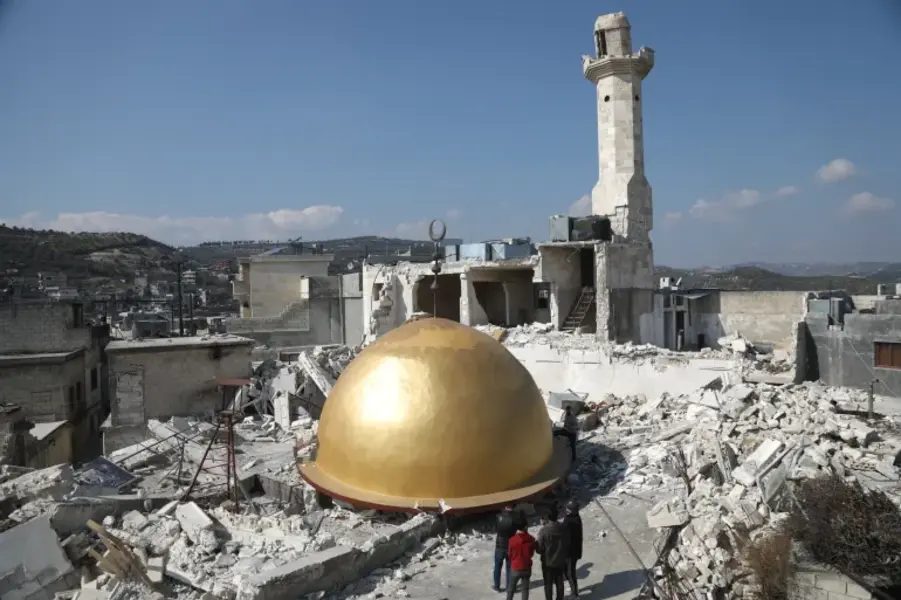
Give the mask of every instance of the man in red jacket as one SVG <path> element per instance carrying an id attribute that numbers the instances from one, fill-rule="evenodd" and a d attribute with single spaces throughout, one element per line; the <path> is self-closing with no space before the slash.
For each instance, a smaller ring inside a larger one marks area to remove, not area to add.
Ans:
<path id="1" fill-rule="evenodd" d="M 518 583 L 522 585 L 522 600 L 528 600 L 532 565 L 532 558 L 536 550 L 537 541 L 528 532 L 526 522 L 519 522 L 517 533 L 510 538 L 508 545 L 508 554 L 510 561 L 511 576 L 506 591 L 506 600 L 512 600 Z"/>

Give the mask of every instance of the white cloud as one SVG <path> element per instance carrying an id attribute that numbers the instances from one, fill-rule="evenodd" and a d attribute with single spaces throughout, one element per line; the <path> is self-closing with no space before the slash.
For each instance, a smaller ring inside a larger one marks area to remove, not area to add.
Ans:
<path id="1" fill-rule="evenodd" d="M 847 214 L 856 214 L 887 211 L 895 208 L 895 203 L 892 199 L 877 196 L 869 192 L 863 192 L 854 195 L 846 202 L 843 208 Z"/>
<path id="2" fill-rule="evenodd" d="M 688 213 L 692 218 L 714 221 L 725 221 L 732 220 L 737 212 L 751 208 L 763 201 L 763 196 L 759 191 L 751 189 L 742 189 L 725 194 L 720 200 L 711 201 L 704 199 L 700 199 L 691 206 Z"/>
<path id="3" fill-rule="evenodd" d="M 38 229 L 51 229 L 60 231 L 127 232 L 143 234 L 160 241 L 176 245 L 188 245 L 206 241 L 241 239 L 267 239 L 282 240 L 308 233 L 314 233 L 329 229 L 339 221 L 344 211 L 343 207 L 328 205 L 317 205 L 301 209 L 280 209 L 264 213 L 255 213 L 237 217 L 171 217 L 167 215 L 156 217 L 100 211 L 80 213 L 60 213 L 54 219 L 44 220 L 38 212 L 30 212 L 13 219 L 0 219 L 7 224 Z"/>
<path id="4" fill-rule="evenodd" d="M 796 186 L 788 185 L 789 186 L 784 186 L 775 191 L 774 195 L 778 197 L 786 197 L 796 195 L 800 193 L 800 189 Z"/>
<path id="5" fill-rule="evenodd" d="M 668 212 L 663 215 L 663 222 L 664 226 L 672 226 L 681 221 L 683 217 L 683 213 L 679 212 Z"/>
<path id="6" fill-rule="evenodd" d="M 401 238 L 406 238 L 418 240 L 425 240 L 429 239 L 429 226 L 431 221 L 419 220 L 421 221 L 403 222 L 398 224 L 394 229 L 393 234 Z"/>
<path id="7" fill-rule="evenodd" d="M 580 217 L 590 215 L 592 210 L 592 206 L 591 197 L 588 195 L 583 195 L 569 206 L 568 212 L 569 216 Z"/>
<path id="8" fill-rule="evenodd" d="M 446 218 L 451 221 L 456 221 L 462 218 L 463 214 L 461 210 L 457 209 L 449 209 L 446 213 Z"/>
<path id="9" fill-rule="evenodd" d="M 817 179 L 821 182 L 826 183 L 832 183 L 844 180 L 854 176 L 857 172 L 857 168 L 850 160 L 843 158 L 838 158 L 821 167 L 816 174 Z"/>

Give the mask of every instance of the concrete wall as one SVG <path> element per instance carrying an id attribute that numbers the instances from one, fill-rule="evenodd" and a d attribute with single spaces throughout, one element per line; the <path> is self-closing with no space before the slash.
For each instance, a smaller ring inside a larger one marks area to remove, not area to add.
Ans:
<path id="1" fill-rule="evenodd" d="M 215 380 L 220 377 L 249 377 L 251 373 L 251 360 L 252 342 L 240 345 L 206 345 L 177 349 L 157 348 L 109 352 L 109 365 L 112 383 L 118 387 L 122 375 L 129 374 L 130 390 L 122 392 L 121 401 L 118 388 L 113 390 L 112 414 L 111 424 L 135 426 L 139 419 L 165 419 L 175 415 L 189 415 L 219 409 L 223 400 Z M 135 415 L 137 410 L 143 410 L 143 415 Z"/>
<path id="2" fill-rule="evenodd" d="M 333 257 L 329 255 L 300 255 L 292 256 L 251 257 L 247 275 L 251 317 L 274 317 L 280 315 L 288 305 L 302 300 L 302 282 L 304 278 L 328 276 L 328 266 Z"/>
<path id="3" fill-rule="evenodd" d="M 804 319 L 806 312 L 806 293 L 777 291 L 767 292 L 737 291 L 716 291 L 696 301 L 696 308 L 693 317 L 695 333 L 703 333 L 708 344 L 715 347 L 718 338 L 739 333 L 753 343 L 765 344 L 780 349 L 793 350 L 796 338 L 795 325 Z"/>
<path id="4" fill-rule="evenodd" d="M 876 394 L 901 398 L 901 369 L 875 368 L 875 341 L 901 342 L 901 315 L 847 314 L 844 318 L 844 326 L 832 327 L 828 326 L 828 315 L 811 312 L 805 319 L 808 336 L 807 352 L 808 378 L 820 380 L 828 385 L 866 389 L 874 379 L 879 379 L 874 388 Z"/>
<path id="5" fill-rule="evenodd" d="M 83 305 L 77 304 L 38 301 L 34 302 L 13 303 L 0 305 L 0 354 L 23 354 L 71 351 L 92 346 L 92 328 L 82 325 L 76 326 L 75 316 L 77 312 L 83 315 Z"/>
<path id="6" fill-rule="evenodd" d="M 651 400 L 665 392 L 674 395 L 691 392 L 719 377 L 734 366 L 732 362 L 683 357 L 668 359 L 661 357 L 654 361 L 637 361 L 633 359 L 619 359 L 610 355 L 601 347 L 591 350 L 582 350 L 533 345 L 525 347 L 507 347 L 519 359 L 532 375 L 542 392 L 562 392 L 570 389 L 578 393 L 588 394 L 588 401 L 600 402 L 606 394 L 623 395 L 644 394 Z"/>
<path id="7" fill-rule="evenodd" d="M 540 269 L 536 270 L 535 277 L 537 281 L 550 283 L 550 323 L 557 329 L 561 328 L 581 294 L 581 278 L 579 248 L 567 246 L 541 246 L 539 250 L 540 262 Z"/>
<path id="8" fill-rule="evenodd" d="M 73 441 L 73 427 L 70 423 L 60 427 L 48 436 L 41 440 L 36 440 L 28 447 L 28 467 L 41 469 L 61 464 L 71 464 L 74 458 Z"/>
<path id="9" fill-rule="evenodd" d="M 76 387 L 80 381 L 84 390 L 88 389 L 85 385 L 84 358 L 77 354 L 73 359 L 59 364 L 22 364 L 0 367 L 0 400 L 20 405 L 27 419 L 38 422 L 47 422 L 74 419 L 75 413 L 69 409 L 69 389 Z"/>
<path id="10" fill-rule="evenodd" d="M 323 345 L 343 342 L 341 298 L 322 297 L 303 301 L 291 305 L 280 317 L 233 319 L 226 320 L 226 328 L 229 333 L 255 340 L 258 344 L 276 348 Z"/>
<path id="11" fill-rule="evenodd" d="M 647 343 L 654 337 L 654 278 L 653 249 L 650 243 L 639 244 L 629 243 L 599 243 L 595 245 L 596 261 L 597 319 L 596 332 L 601 339 L 619 342 Z"/>

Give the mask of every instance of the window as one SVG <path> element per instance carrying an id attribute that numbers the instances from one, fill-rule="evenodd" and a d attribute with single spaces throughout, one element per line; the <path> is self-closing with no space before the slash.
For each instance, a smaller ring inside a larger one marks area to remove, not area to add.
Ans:
<path id="1" fill-rule="evenodd" d="M 84 327 L 84 317 L 83 306 L 79 303 L 72 303 L 73 324 L 73 328 Z"/>
<path id="2" fill-rule="evenodd" d="M 99 368 L 95 367 L 91 369 L 90 376 L 90 387 L 91 391 L 95 391 L 98 386 L 98 369 Z"/>
<path id="3" fill-rule="evenodd" d="M 75 414 L 76 410 L 76 392 L 74 386 L 69 386 L 68 391 L 68 410 L 70 416 Z"/>
<path id="4" fill-rule="evenodd" d="M 535 305 L 535 309 L 549 309 L 549 290 L 546 288 L 536 288 Z"/>
<path id="5" fill-rule="evenodd" d="M 875 342 L 874 355 L 874 366 L 880 368 L 901 369 L 901 343 L 897 342 Z"/>
<path id="6" fill-rule="evenodd" d="M 669 295 L 665 295 L 663 299 L 663 302 L 664 308 L 670 308 L 671 306 L 671 298 Z"/>
<path id="7" fill-rule="evenodd" d="M 678 306 L 683 306 L 685 302 L 685 298 L 682 296 L 677 296 L 679 295 L 675 296 L 675 305 Z"/>
<path id="8" fill-rule="evenodd" d="M 597 55 L 599 58 L 607 55 L 607 50 L 606 31 L 596 31 L 595 33 L 596 37 Z"/>

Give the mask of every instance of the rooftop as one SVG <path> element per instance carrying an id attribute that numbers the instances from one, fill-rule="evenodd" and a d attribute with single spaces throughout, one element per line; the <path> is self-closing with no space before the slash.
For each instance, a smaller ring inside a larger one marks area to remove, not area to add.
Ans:
<path id="1" fill-rule="evenodd" d="M 212 336 L 195 336 L 164 338 L 152 338 L 121 340 L 111 341 L 106 348 L 106 352 L 122 352 L 142 350 L 157 350 L 198 348 L 220 346 L 228 346 L 255 345 L 256 341 L 243 337 L 225 334 Z"/>
<path id="2" fill-rule="evenodd" d="M 33 437 L 39 440 L 43 440 L 49 436 L 54 432 L 67 424 L 69 422 L 64 420 L 62 421 L 57 421 L 42 423 L 34 423 L 34 427 L 29 432 Z"/>
<path id="3" fill-rule="evenodd" d="M 68 361 L 80 356 L 84 353 L 84 349 L 77 349 L 77 350 L 62 352 L 36 353 L 0 354 L 0 367 L 5 367 L 21 365 L 46 364 L 60 364 Z"/>

